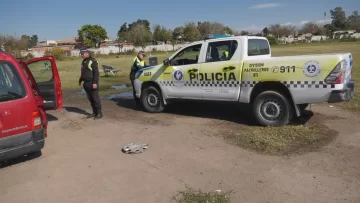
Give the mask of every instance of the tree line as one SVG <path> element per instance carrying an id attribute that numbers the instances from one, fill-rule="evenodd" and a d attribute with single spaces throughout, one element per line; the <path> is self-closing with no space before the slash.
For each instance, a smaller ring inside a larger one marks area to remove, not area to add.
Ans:
<path id="1" fill-rule="evenodd" d="M 173 44 L 184 41 L 191 42 L 201 40 L 206 34 L 228 34 L 237 36 L 238 35 L 247 35 L 250 33 L 245 30 L 241 31 L 234 30 L 220 22 L 211 22 L 207 21 L 203 22 L 186 22 L 183 26 L 179 26 L 172 30 L 158 24 L 153 25 L 151 32 L 150 22 L 145 19 L 139 19 L 129 24 L 125 23 L 121 25 L 117 35 L 117 42 L 123 42 L 132 43 L 136 46 L 144 47 L 151 44 L 157 44 L 160 42 Z M 310 33 L 316 35 L 325 35 L 330 36 L 334 31 L 351 29 L 360 32 L 360 20 L 359 11 L 354 11 L 351 15 L 347 16 L 341 6 L 329 11 L 332 21 L 328 24 L 322 25 L 315 22 L 308 22 L 303 25 L 302 28 L 298 29 L 293 25 L 286 25 L 274 24 L 264 28 L 260 33 L 256 33 L 255 35 L 262 36 L 270 36 L 270 34 L 277 38 L 292 35 L 296 35 L 300 33 Z M 99 25 L 88 25 L 83 26 L 78 32 L 80 41 L 87 47 L 95 47 L 99 45 L 99 43 L 107 38 L 107 31 Z"/>

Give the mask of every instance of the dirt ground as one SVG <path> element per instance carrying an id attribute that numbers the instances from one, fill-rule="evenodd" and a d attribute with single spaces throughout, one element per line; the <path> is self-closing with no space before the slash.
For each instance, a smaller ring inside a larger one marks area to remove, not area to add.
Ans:
<path id="1" fill-rule="evenodd" d="M 339 131 L 339 136 L 328 145 L 310 153 L 288 156 L 269 156 L 240 148 L 225 141 L 219 133 L 228 127 L 247 124 L 242 112 L 227 109 L 212 111 L 202 105 L 195 107 L 188 105 L 184 108 L 174 104 L 163 114 L 149 114 L 137 109 L 132 99 L 121 99 L 114 101 L 103 99 L 104 119 L 97 121 L 85 119 L 86 111 L 90 112 L 89 104 L 84 96 L 66 93 L 65 110 L 49 112 L 49 133 L 42 155 L 16 159 L 2 165 L 0 171 L 0 201 L 6 203 L 32 202 L 51 203 L 77 203 L 92 202 L 96 203 L 121 202 L 170 202 L 170 198 L 188 185 L 193 188 L 208 191 L 220 190 L 224 191 L 233 190 L 233 202 L 278 202 L 307 202 L 360 202 L 360 116 L 328 105 L 313 105 L 311 111 L 330 116 L 336 115 L 337 119 L 326 119 L 326 125 Z M 122 153 L 121 149 L 124 145 L 137 141 L 146 142 L 150 149 L 142 154 L 132 155 Z"/>

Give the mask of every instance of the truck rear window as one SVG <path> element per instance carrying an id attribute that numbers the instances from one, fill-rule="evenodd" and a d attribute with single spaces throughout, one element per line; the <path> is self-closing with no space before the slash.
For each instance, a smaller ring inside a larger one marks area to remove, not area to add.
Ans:
<path id="1" fill-rule="evenodd" d="M 26 93 L 25 88 L 15 68 L 12 63 L 0 61 L 0 102 L 2 102 L 14 100 L 22 98 L 26 96 Z"/>
<path id="2" fill-rule="evenodd" d="M 266 55 L 268 55 L 270 52 L 270 48 L 267 40 L 259 39 L 248 39 L 248 56 Z"/>

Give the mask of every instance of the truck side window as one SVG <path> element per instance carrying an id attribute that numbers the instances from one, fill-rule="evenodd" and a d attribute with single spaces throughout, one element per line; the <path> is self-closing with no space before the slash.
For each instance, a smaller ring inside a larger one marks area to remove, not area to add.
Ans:
<path id="1" fill-rule="evenodd" d="M 203 44 L 199 44 L 191 46 L 185 48 L 176 55 L 171 60 L 171 65 L 180 66 L 180 65 L 184 65 L 197 64 L 201 49 L 202 45 Z"/>
<path id="2" fill-rule="evenodd" d="M 206 61 L 204 62 L 209 62 L 226 61 L 230 60 L 235 52 L 237 48 L 238 42 L 235 40 L 226 40 L 228 41 L 210 42 L 208 45 L 206 56 Z"/>
<path id="3" fill-rule="evenodd" d="M 26 91 L 24 86 L 19 75 L 15 68 L 11 63 L 5 62 L 0 62 L 0 102 L 14 100 L 25 97 L 26 95 Z"/>
<path id="4" fill-rule="evenodd" d="M 266 55 L 267 55 L 271 52 L 270 51 L 269 45 L 267 40 L 259 39 L 249 39 L 248 42 L 248 56 Z"/>

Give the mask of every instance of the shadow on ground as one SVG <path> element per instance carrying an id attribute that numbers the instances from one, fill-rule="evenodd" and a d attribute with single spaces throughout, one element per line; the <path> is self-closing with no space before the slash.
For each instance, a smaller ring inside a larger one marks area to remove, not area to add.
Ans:
<path id="1" fill-rule="evenodd" d="M 3 162 L 0 162 L 0 169 L 9 167 L 25 162 L 41 157 L 42 153 L 43 152 L 39 151 L 36 152 L 22 156 Z"/>
<path id="2" fill-rule="evenodd" d="M 253 115 L 251 106 L 248 104 L 244 104 L 229 102 L 198 101 L 173 101 L 164 109 L 164 113 L 171 114 L 187 116 L 203 118 L 207 118 L 220 120 L 224 120 L 240 124 L 251 126 L 258 126 Z M 140 105 L 137 105 L 133 98 L 117 98 L 111 100 L 117 103 L 118 106 L 138 111 L 144 111 Z M 298 118 L 294 118 L 289 125 L 302 125 L 306 123 L 314 114 L 310 111 L 305 111 L 302 116 Z"/>
<path id="3" fill-rule="evenodd" d="M 69 112 L 74 113 L 85 115 L 88 116 L 86 115 L 90 115 L 92 114 L 84 110 L 77 107 L 73 107 L 67 106 L 63 108 L 65 109 L 65 110 Z"/>
<path id="4" fill-rule="evenodd" d="M 46 113 L 47 120 L 50 121 L 57 121 L 58 119 L 58 118 L 48 113 Z"/>

